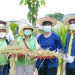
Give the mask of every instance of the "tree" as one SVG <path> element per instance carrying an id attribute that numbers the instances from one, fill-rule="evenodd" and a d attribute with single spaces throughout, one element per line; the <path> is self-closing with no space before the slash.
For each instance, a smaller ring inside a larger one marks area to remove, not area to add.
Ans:
<path id="1" fill-rule="evenodd" d="M 65 15 L 61 13 L 55 13 L 53 14 L 49 14 L 45 15 L 56 19 L 59 21 L 61 20 L 61 18 Z"/>
<path id="2" fill-rule="evenodd" d="M 31 23 L 33 24 L 31 25 L 35 25 L 35 24 L 37 17 L 40 5 L 41 6 L 42 5 L 46 6 L 45 0 L 20 0 L 20 5 L 25 4 L 23 5 L 28 5 L 29 12 L 28 12 L 27 16 L 30 22 Z"/>
<path id="3" fill-rule="evenodd" d="M 16 21 L 10 21 L 10 28 L 12 31 L 15 38 L 18 36 L 18 23 L 17 25 Z"/>

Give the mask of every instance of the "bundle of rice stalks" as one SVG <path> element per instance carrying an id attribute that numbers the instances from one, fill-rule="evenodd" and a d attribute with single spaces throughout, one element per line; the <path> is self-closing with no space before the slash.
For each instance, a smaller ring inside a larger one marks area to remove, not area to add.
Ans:
<path id="1" fill-rule="evenodd" d="M 15 45 L 9 45 L 9 46 L 1 50 L 0 49 L 0 53 L 4 53 L 8 55 L 15 54 L 15 55 L 18 54 L 23 54 L 28 55 L 29 50 L 23 47 Z"/>
<path id="2" fill-rule="evenodd" d="M 0 50 L 0 53 L 4 53 L 8 55 L 9 56 L 13 54 L 16 56 L 14 57 L 18 57 L 19 54 L 22 56 L 23 53 L 23 56 L 27 57 L 28 56 L 36 58 L 44 58 L 46 59 L 51 58 L 59 57 L 63 56 L 59 53 L 54 52 L 56 51 L 44 50 L 43 49 L 30 51 L 30 50 L 20 46 L 15 45 L 11 45 L 6 48 L 2 50 Z"/>
<path id="3" fill-rule="evenodd" d="M 32 52 L 30 56 L 34 57 L 35 58 L 48 59 L 59 57 L 61 57 L 63 55 L 54 51 L 46 50 L 40 49 L 42 50 L 36 50 Z"/>
<path id="4" fill-rule="evenodd" d="M 9 61 L 10 61 L 10 66 L 9 75 L 16 75 L 16 65 L 14 61 L 15 61 L 15 58 L 11 57 Z"/>

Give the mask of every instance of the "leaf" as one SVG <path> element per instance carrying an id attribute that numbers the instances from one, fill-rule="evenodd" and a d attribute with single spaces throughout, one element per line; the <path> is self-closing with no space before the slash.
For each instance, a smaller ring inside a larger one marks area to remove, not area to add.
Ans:
<path id="1" fill-rule="evenodd" d="M 26 0 L 24 0 L 24 5 L 28 4 L 27 3 Z"/>
<path id="2" fill-rule="evenodd" d="M 27 16 L 29 20 L 30 24 L 32 20 L 32 15 L 29 11 L 27 15 Z"/>
<path id="3" fill-rule="evenodd" d="M 20 5 L 22 5 L 24 1 L 25 0 L 20 0 Z"/>
<path id="4" fill-rule="evenodd" d="M 46 4 L 45 0 L 43 0 L 43 5 L 46 6 Z"/>

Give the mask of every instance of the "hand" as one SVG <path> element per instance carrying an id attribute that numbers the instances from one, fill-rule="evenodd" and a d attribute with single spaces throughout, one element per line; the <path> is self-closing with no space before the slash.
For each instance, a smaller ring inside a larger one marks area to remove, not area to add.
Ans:
<path id="1" fill-rule="evenodd" d="M 37 60 L 37 58 L 34 58 L 35 63 Z"/>
<path id="2" fill-rule="evenodd" d="M 9 58 L 14 57 L 15 57 L 15 54 L 11 54 L 10 53 Z"/>
<path id="3" fill-rule="evenodd" d="M 74 60 L 75 59 L 71 56 L 68 56 L 67 59 L 69 63 L 72 63 Z"/>
<path id="4" fill-rule="evenodd" d="M 26 56 L 23 54 L 18 54 L 18 58 L 22 58 Z"/>

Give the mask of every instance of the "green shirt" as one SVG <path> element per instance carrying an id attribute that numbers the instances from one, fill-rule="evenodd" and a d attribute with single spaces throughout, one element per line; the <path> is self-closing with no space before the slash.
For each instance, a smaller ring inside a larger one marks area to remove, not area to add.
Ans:
<path id="1" fill-rule="evenodd" d="M 36 45 L 37 39 L 33 36 L 31 36 L 30 39 L 26 40 L 26 42 L 28 46 L 29 49 L 32 50 L 36 50 Z M 34 63 L 34 59 L 30 59 L 30 60 L 26 57 L 24 58 L 18 58 L 17 65 L 21 65 L 22 66 Z M 23 47 L 25 47 L 23 40 L 23 37 L 21 36 L 17 38 L 18 44 L 19 45 Z"/>
<path id="2" fill-rule="evenodd" d="M 4 53 L 0 53 L 0 65 L 4 65 L 8 64 L 8 58 L 7 57 Z M 6 40 L 4 40 L 0 39 L 0 50 L 7 47 L 7 45 Z"/>

